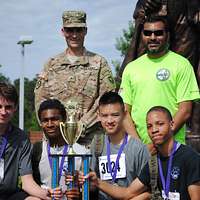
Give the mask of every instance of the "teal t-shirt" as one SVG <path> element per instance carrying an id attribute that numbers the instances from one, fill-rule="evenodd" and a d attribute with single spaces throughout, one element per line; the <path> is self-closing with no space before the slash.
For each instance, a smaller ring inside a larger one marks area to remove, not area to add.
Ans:
<path id="1" fill-rule="evenodd" d="M 161 57 L 156 59 L 150 59 L 146 54 L 133 61 L 127 65 L 123 74 L 122 78 L 122 82 L 120 88 L 120 93 L 123 98 L 124 103 L 128 104 L 132 106 L 131 114 L 132 118 L 135 122 L 137 131 L 142 141 L 146 144 L 151 142 L 147 132 L 146 123 L 146 114 L 151 107 L 156 106 L 163 106 L 169 109 L 173 117 L 176 112 L 177 112 L 179 103 L 184 101 L 198 99 L 200 98 L 199 91 L 197 83 L 193 69 L 191 65 L 187 59 L 171 51 Z M 185 143 L 185 126 L 183 126 L 178 132 L 175 136 L 175 139 L 181 143 Z"/>

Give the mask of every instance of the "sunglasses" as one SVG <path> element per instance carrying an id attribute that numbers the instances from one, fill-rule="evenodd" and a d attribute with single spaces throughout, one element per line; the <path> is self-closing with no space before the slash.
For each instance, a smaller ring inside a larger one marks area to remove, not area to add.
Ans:
<path id="1" fill-rule="evenodd" d="M 86 29 L 83 27 L 71 27 L 73 28 L 70 27 L 68 28 L 64 28 L 64 31 L 67 33 L 75 33 L 73 32 L 80 33 L 82 32 Z"/>
<path id="2" fill-rule="evenodd" d="M 157 30 L 153 31 L 149 30 L 143 30 L 143 34 L 146 36 L 151 36 L 153 34 L 156 36 L 163 36 L 165 31 L 166 30 Z"/>

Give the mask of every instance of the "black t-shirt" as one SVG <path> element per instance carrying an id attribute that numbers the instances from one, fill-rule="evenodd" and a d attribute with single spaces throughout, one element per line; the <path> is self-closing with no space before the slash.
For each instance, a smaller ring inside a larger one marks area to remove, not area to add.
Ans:
<path id="1" fill-rule="evenodd" d="M 188 186 L 200 181 L 200 155 L 195 152 L 191 147 L 185 145 L 181 145 L 177 150 L 174 155 L 172 163 L 172 168 L 170 174 L 170 192 L 176 192 L 180 193 L 180 199 L 183 200 L 190 200 L 189 194 L 188 191 Z M 144 185 L 149 186 L 150 184 L 150 178 L 148 162 L 142 170 L 138 178 Z M 169 157 L 161 157 L 162 168 L 163 170 L 163 174 L 166 181 L 167 169 L 168 165 Z M 160 175 L 158 181 L 158 186 L 161 192 L 162 186 Z"/>

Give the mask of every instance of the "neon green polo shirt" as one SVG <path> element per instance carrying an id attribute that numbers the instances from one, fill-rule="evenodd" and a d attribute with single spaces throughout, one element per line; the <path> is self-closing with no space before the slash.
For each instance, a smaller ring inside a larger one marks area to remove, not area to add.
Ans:
<path id="1" fill-rule="evenodd" d="M 147 132 L 146 123 L 146 114 L 151 107 L 156 106 L 163 106 L 169 109 L 173 117 L 176 112 L 177 112 L 179 103 L 184 101 L 198 99 L 200 98 L 199 91 L 197 83 L 193 69 L 191 65 L 187 59 L 171 51 L 161 57 L 156 59 L 150 59 L 146 54 L 131 62 L 127 65 L 123 73 L 121 86 L 120 93 L 125 103 L 132 106 L 131 114 L 132 118 L 135 122 L 137 131 L 142 141 L 146 144 L 151 142 Z M 185 126 L 183 126 L 178 132 L 175 136 L 176 140 L 182 143 L 185 143 Z"/>

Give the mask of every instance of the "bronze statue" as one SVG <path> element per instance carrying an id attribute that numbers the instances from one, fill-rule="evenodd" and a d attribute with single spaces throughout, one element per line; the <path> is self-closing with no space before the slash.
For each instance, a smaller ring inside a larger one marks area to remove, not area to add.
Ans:
<path id="1" fill-rule="evenodd" d="M 165 16 L 169 23 L 170 39 L 169 44 L 171 50 L 180 54 L 187 58 L 192 64 L 198 81 L 200 86 L 200 0 L 138 0 L 133 16 L 135 23 L 135 31 L 132 39 L 131 44 L 127 53 L 118 74 L 118 79 L 120 80 L 124 69 L 127 64 L 131 61 L 135 59 L 144 53 L 144 47 L 141 41 L 141 31 L 143 26 L 143 22 L 146 17 L 150 15 L 160 15 Z M 192 118 L 192 130 L 193 134 L 200 134 L 200 102 L 195 102 L 194 106 Z"/>

